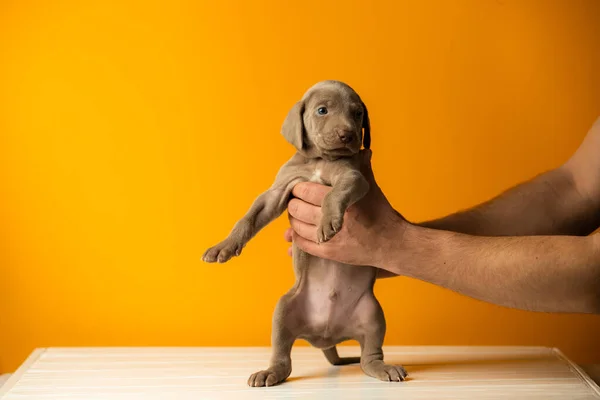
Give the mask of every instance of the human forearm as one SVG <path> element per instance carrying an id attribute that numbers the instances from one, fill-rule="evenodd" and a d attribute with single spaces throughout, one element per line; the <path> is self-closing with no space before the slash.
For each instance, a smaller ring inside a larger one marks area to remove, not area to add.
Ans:
<path id="1" fill-rule="evenodd" d="M 587 235 L 595 230 L 600 224 L 600 215 L 597 204 L 581 193 L 577 188 L 570 168 L 566 166 L 545 173 L 527 182 L 523 183 L 480 205 L 436 220 L 420 223 L 419 226 L 476 235 L 487 236 L 555 235 Z"/>
<path id="2" fill-rule="evenodd" d="M 381 260 L 382 267 L 395 274 L 417 278 L 481 300 L 505 306 L 534 311 L 600 313 L 600 237 L 535 236 L 517 237 L 478 237 L 411 226 L 397 236 L 402 238 L 400 243 L 391 243 L 385 260 Z"/>

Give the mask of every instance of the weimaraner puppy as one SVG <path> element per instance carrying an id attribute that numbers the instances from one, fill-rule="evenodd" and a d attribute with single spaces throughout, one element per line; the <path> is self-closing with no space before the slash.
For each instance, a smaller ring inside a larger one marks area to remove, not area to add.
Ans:
<path id="1" fill-rule="evenodd" d="M 298 151 L 281 169 L 272 186 L 257 198 L 245 216 L 237 222 L 227 238 L 204 253 L 204 262 L 225 262 L 234 256 L 239 256 L 246 243 L 259 231 L 285 211 L 293 188 L 298 183 L 308 181 L 318 182 L 333 187 L 322 203 L 322 218 L 317 233 L 319 242 L 327 242 L 341 229 L 346 209 L 362 198 L 369 191 L 369 184 L 360 171 L 361 144 L 368 149 L 370 145 L 370 123 L 366 107 L 357 93 L 350 86 L 338 81 L 325 81 L 315 84 L 291 109 L 282 126 L 282 134 Z M 315 347 L 322 349 L 327 360 L 334 365 L 359 363 L 366 374 L 384 381 L 403 381 L 407 375 L 404 367 L 384 363 L 382 348 L 386 327 L 383 311 L 373 292 L 377 269 L 371 267 L 353 266 L 312 256 L 293 245 L 293 261 L 296 279 L 293 287 L 279 301 L 274 312 L 272 324 L 272 356 L 268 369 L 251 374 L 247 384 L 254 387 L 272 386 L 286 380 L 292 371 L 291 354 L 292 346 L 296 339 L 304 339 Z M 361 357 L 340 358 L 335 346 L 339 343 L 351 339 L 358 341 L 361 347 Z"/>

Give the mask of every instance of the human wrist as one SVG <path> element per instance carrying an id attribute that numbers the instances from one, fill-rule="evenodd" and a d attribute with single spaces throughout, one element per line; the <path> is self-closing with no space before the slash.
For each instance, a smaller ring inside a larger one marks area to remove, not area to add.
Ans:
<path id="1" fill-rule="evenodd" d="M 389 240 L 384 248 L 383 254 L 379 268 L 389 271 L 395 274 L 417 278 L 424 272 L 422 268 L 431 264 L 431 260 L 440 252 L 440 244 L 436 234 L 442 234 L 443 232 L 413 224 L 404 220 L 395 226 Z"/>
<path id="2" fill-rule="evenodd" d="M 404 275 L 403 260 L 407 259 L 407 251 L 410 251 L 405 244 L 407 239 L 415 235 L 416 226 L 403 219 L 399 216 L 396 218 L 391 218 L 390 223 L 385 231 L 381 233 L 380 244 L 377 259 L 375 266 L 381 269 L 386 270 L 396 275 Z"/>

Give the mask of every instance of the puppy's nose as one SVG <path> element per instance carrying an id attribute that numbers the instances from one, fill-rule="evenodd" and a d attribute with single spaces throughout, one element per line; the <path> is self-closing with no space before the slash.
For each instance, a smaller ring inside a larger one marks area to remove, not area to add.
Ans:
<path id="1" fill-rule="evenodd" d="M 342 143 L 346 143 L 344 144 L 351 143 L 354 139 L 354 135 L 352 131 L 348 130 L 338 130 L 338 136 Z"/>

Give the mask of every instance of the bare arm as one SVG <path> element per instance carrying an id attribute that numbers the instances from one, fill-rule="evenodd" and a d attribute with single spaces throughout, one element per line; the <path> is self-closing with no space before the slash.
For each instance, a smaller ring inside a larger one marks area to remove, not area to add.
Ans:
<path id="1" fill-rule="evenodd" d="M 564 166 L 540 175 L 529 181 L 521 184 L 484 203 L 471 208 L 436 220 L 420 223 L 419 226 L 476 235 L 501 236 L 544 235 L 588 235 L 600 225 L 600 214 L 594 201 L 580 193 L 576 187 L 572 173 L 568 167 Z"/>
<path id="2" fill-rule="evenodd" d="M 379 265 L 392 273 L 404 275 L 426 281 L 481 300 L 504 306 L 534 311 L 553 312 L 600 313 L 600 235 L 594 235 L 585 237 L 569 236 L 480 237 L 413 226 L 401 226 L 401 243 L 391 243 Z"/>
<path id="3" fill-rule="evenodd" d="M 442 218 L 417 224 L 423 227 L 445 230 L 473 235 L 488 236 L 560 235 L 570 235 L 585 236 L 595 231 L 600 225 L 600 118 L 598 118 L 577 151 L 563 166 L 540 175 L 530 181 L 523 183 L 480 205 Z M 396 275 L 388 271 L 380 270 L 377 278 L 388 278 Z"/>
<path id="4" fill-rule="evenodd" d="M 560 167 L 540 175 L 530 181 L 523 183 L 484 203 L 467 210 L 456 213 L 443 218 L 418 224 L 421 226 L 475 235 L 499 236 L 546 235 L 588 235 L 600 226 L 600 117 L 590 130 L 580 147 L 567 163 Z"/>

